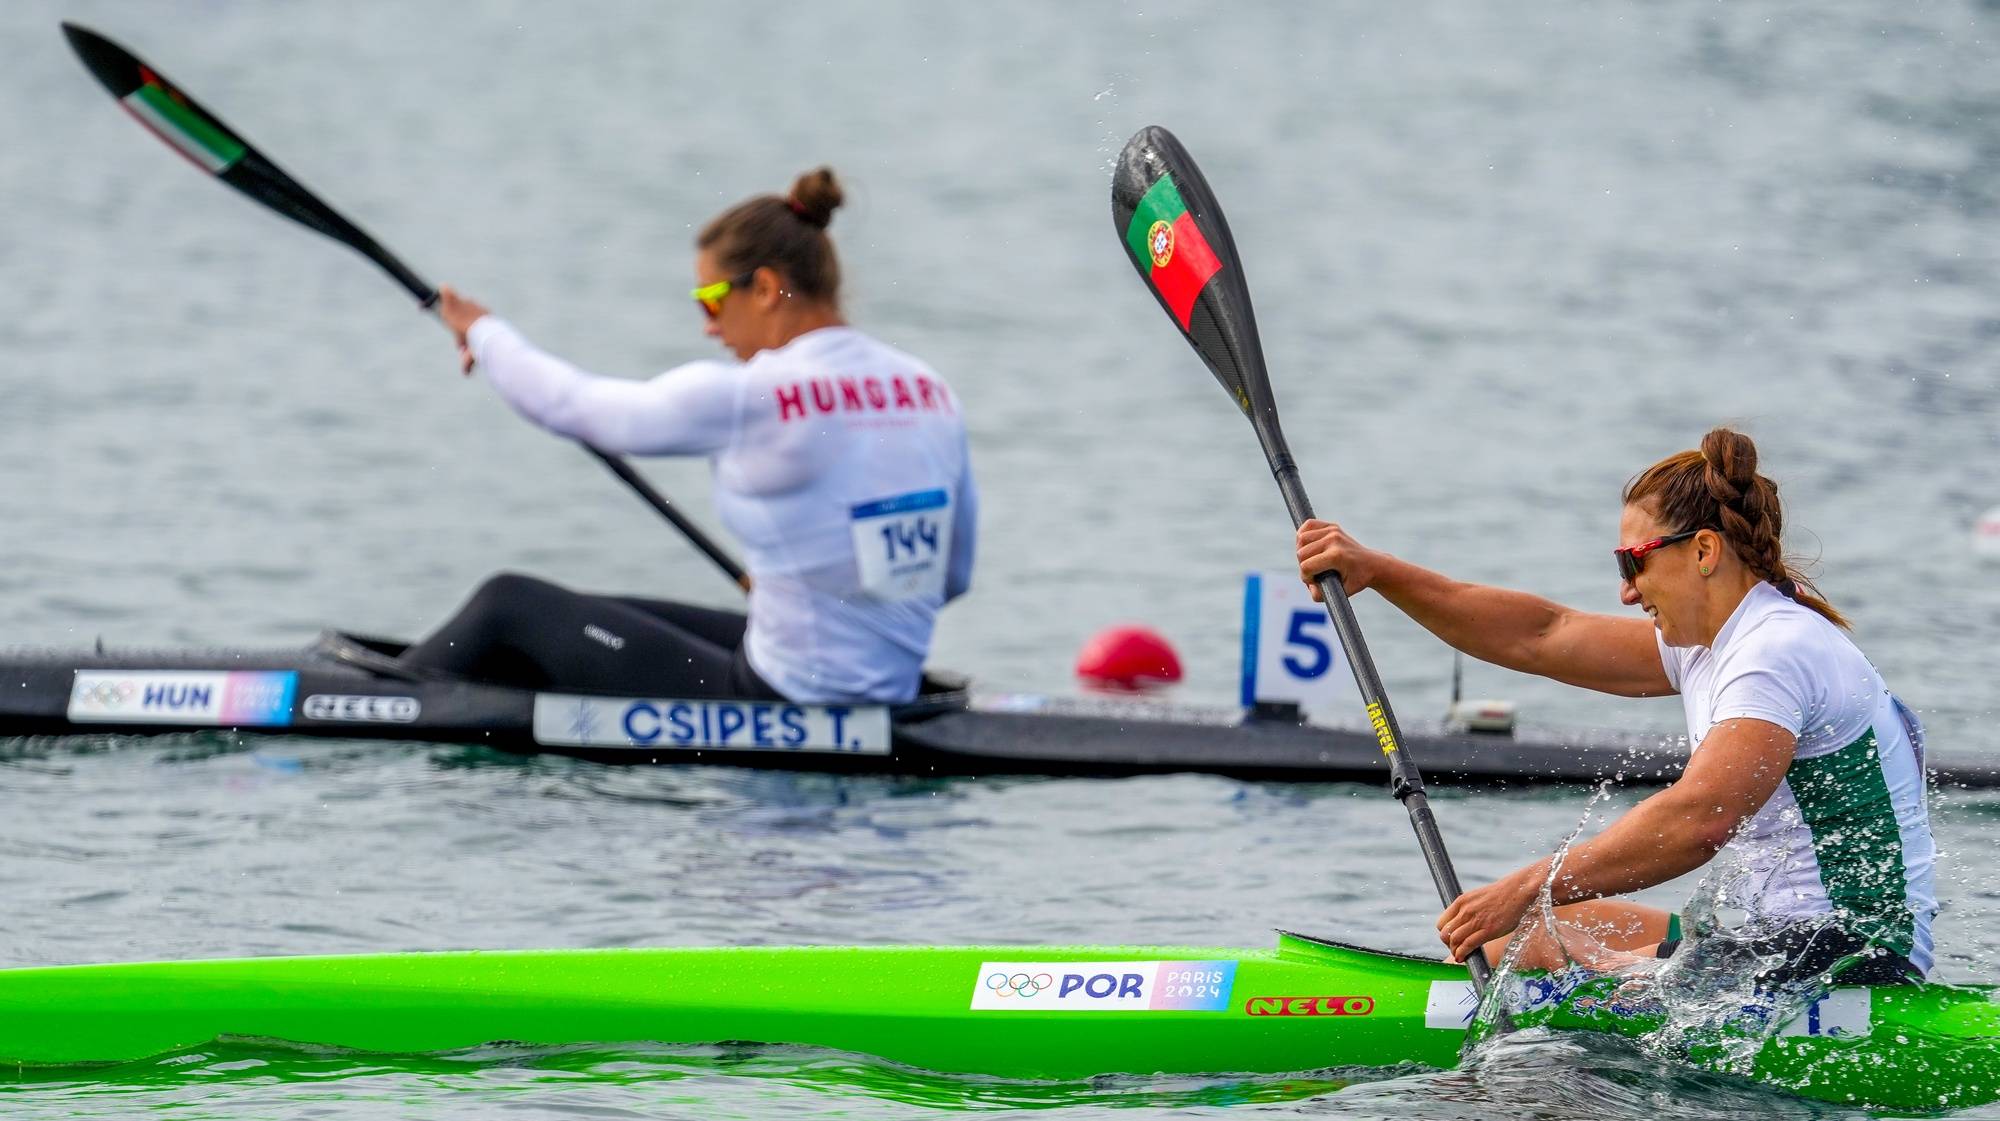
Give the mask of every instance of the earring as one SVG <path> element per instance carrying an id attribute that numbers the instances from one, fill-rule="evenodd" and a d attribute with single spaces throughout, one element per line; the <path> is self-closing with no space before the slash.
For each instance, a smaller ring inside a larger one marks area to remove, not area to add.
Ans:
<path id="1" fill-rule="evenodd" d="M 1704 576 L 1709 575 L 1711 570 L 1709 566 L 1704 565 L 1699 567 L 1700 574 Z"/>

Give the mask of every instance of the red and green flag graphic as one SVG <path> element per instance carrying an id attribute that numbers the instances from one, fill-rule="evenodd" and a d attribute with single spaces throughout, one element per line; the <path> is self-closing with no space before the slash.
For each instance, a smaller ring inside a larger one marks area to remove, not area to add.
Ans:
<path id="1" fill-rule="evenodd" d="M 239 160 L 245 153 L 244 147 L 225 131 L 218 128 L 197 111 L 185 104 L 151 72 L 142 66 L 139 71 L 145 84 L 121 99 L 121 104 L 143 124 L 183 155 L 211 174 L 220 174 Z"/>
<path id="2" fill-rule="evenodd" d="M 1126 230 L 1128 247 L 1182 329 L 1187 331 L 1194 303 L 1209 279 L 1222 267 L 1185 204 L 1170 174 L 1161 176 L 1139 201 Z"/>

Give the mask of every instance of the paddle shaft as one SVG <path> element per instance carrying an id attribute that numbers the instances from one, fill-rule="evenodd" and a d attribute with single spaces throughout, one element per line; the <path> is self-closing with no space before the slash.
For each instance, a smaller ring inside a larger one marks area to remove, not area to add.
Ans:
<path id="1" fill-rule="evenodd" d="M 724 548 L 678 510 L 670 501 L 623 459 L 579 439 L 578 445 L 601 463 L 641 499 L 670 523 L 745 592 L 751 587 L 748 573 Z M 437 293 L 392 255 L 371 241 L 367 247 L 355 247 L 379 265 L 417 298 L 421 308 L 437 315 Z"/>
<path id="2" fill-rule="evenodd" d="M 579 444 L 684 534 L 692 544 L 720 568 L 746 592 L 750 589 L 750 576 L 727 552 L 675 508 L 671 501 L 653 487 L 626 461 L 586 443 Z"/>
<path id="3" fill-rule="evenodd" d="M 578 445 L 600 462 L 640 498 L 675 527 L 699 550 L 746 592 L 751 588 L 748 574 L 728 552 L 683 514 L 624 459 L 579 440 Z M 359 243 L 348 241 L 350 245 L 380 267 L 416 298 L 421 309 L 437 314 L 438 293 L 392 254 L 363 234 Z"/>
<path id="4" fill-rule="evenodd" d="M 678 510 L 669 499 L 652 485 L 622 458 L 579 440 L 578 445 L 601 463 L 640 498 L 681 532 L 698 550 L 715 564 L 746 593 L 750 588 L 750 578 L 746 570 L 718 543 Z M 421 308 L 436 315 L 437 294 L 395 258 L 377 245 L 374 252 L 361 251 L 379 264 L 417 297 Z"/>
<path id="5" fill-rule="evenodd" d="M 750 589 L 750 579 L 746 571 L 726 550 L 683 514 L 624 459 L 579 440 L 578 445 L 600 462 L 641 499 L 670 523 L 745 592 Z M 416 298 L 421 308 L 436 315 L 438 294 L 391 254 L 370 239 L 365 244 L 353 246 L 377 264 Z"/>
<path id="6" fill-rule="evenodd" d="M 699 550 L 746 592 L 751 588 L 749 574 L 727 551 L 678 510 L 668 498 L 654 487 L 624 459 L 579 440 L 578 445 L 600 462 L 640 498 L 674 526 Z M 364 245 L 355 245 L 357 249 L 381 267 L 417 299 L 421 308 L 436 315 L 438 294 L 399 260 L 371 240 Z"/>
<path id="7" fill-rule="evenodd" d="M 63 31 L 85 65 L 136 121 L 199 169 L 269 209 L 354 250 L 378 266 L 413 297 L 421 308 L 436 314 L 439 293 L 397 257 L 268 158 L 216 116 L 125 48 L 86 28 L 65 21 Z M 619 457 L 577 441 L 747 591 L 750 581 L 741 566 Z"/>
<path id="8" fill-rule="evenodd" d="M 1464 893 L 1428 800 L 1419 768 L 1404 748 L 1400 728 L 1338 571 L 1320 573 L 1314 580 L 1346 655 L 1372 727 L 1389 763 L 1392 795 L 1404 806 L 1441 903 L 1447 907 Z M 1273 403 L 1267 423 L 1255 426 L 1259 440 L 1296 529 L 1315 515 L 1282 432 Z M 1490 988 L 1491 970 L 1482 947 L 1465 962 L 1476 991 L 1484 998 Z M 1507 1023 L 1504 1008 L 1501 1023 Z"/>
<path id="9" fill-rule="evenodd" d="M 1331 571 L 1318 575 L 1316 583 L 1345 652 L 1367 712 L 1390 765 L 1392 793 L 1405 808 L 1440 899 L 1448 907 L 1463 891 L 1426 795 L 1420 770 L 1403 748 L 1400 729 L 1339 574 Z M 1280 448 L 1274 475 L 1296 528 L 1315 515 L 1296 468 Z M 1481 949 L 1465 962 L 1476 988 L 1483 996 L 1490 981 L 1490 968 Z"/>

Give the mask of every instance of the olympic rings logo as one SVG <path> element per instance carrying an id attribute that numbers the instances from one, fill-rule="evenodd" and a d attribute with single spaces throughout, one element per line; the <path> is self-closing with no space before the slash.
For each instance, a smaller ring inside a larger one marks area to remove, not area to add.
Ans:
<path id="1" fill-rule="evenodd" d="M 97 681 L 79 692 L 75 699 L 80 706 L 102 709 L 119 709 L 130 701 L 136 689 L 131 681 Z"/>
<path id="2" fill-rule="evenodd" d="M 1023 973 L 1008 974 L 996 972 L 987 976 L 984 982 L 985 986 L 999 997 L 1004 998 L 1018 996 L 1025 999 L 1034 997 L 1054 984 L 1056 980 L 1048 973 L 1029 974 Z"/>

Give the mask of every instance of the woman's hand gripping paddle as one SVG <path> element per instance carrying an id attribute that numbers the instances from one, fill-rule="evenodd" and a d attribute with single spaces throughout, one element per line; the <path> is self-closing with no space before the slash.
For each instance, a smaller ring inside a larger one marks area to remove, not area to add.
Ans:
<path id="1" fill-rule="evenodd" d="M 134 118 L 198 168 L 272 210 L 353 249 L 377 265 L 417 300 L 421 308 L 435 312 L 438 292 L 353 223 L 318 198 L 163 75 L 119 45 L 86 28 L 67 22 L 61 24 L 67 39 L 88 69 Z M 581 445 L 672 524 L 746 591 L 749 577 L 738 563 L 621 459 L 585 444 Z"/>
<path id="2" fill-rule="evenodd" d="M 1126 143 L 1114 171 L 1111 195 L 1113 221 L 1129 258 L 1174 323 L 1253 426 L 1296 527 L 1314 515 L 1283 436 L 1240 259 L 1221 208 L 1191 155 L 1167 129 L 1152 125 Z M 1448 906 L 1462 891 L 1428 802 L 1418 768 L 1403 747 L 1398 725 L 1338 573 L 1321 574 L 1317 583 L 1351 666 L 1375 734 L 1389 763 L 1392 792 L 1405 806 L 1441 901 Z M 1474 954 L 1467 964 L 1476 987 L 1483 995 L 1491 974 L 1483 954 Z"/>

